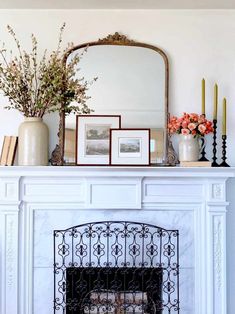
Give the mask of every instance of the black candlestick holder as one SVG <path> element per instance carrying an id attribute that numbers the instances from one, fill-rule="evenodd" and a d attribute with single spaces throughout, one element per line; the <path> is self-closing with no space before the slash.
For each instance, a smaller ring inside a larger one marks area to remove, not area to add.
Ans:
<path id="1" fill-rule="evenodd" d="M 220 167 L 230 167 L 226 161 L 227 157 L 226 156 L 226 152 L 227 144 L 226 146 L 227 137 L 226 135 L 222 135 L 222 164 L 221 162 Z"/>
<path id="2" fill-rule="evenodd" d="M 199 161 L 210 161 L 205 157 L 206 155 L 205 147 L 206 145 L 205 138 L 203 135 L 201 138 L 202 143 L 201 146 L 201 159 L 200 157 Z M 202 115 L 205 117 L 205 114 Z"/>
<path id="3" fill-rule="evenodd" d="M 213 167 L 219 167 L 219 164 L 217 162 L 217 147 L 216 149 L 217 143 L 217 119 L 213 119 L 213 130 L 214 128 L 213 135 L 213 156 L 212 161 L 213 159 L 212 166 Z"/>
<path id="4" fill-rule="evenodd" d="M 201 137 L 202 144 L 201 155 L 201 159 L 200 157 L 199 161 L 210 161 L 204 156 L 206 156 L 205 147 L 206 145 L 204 136 Z"/>

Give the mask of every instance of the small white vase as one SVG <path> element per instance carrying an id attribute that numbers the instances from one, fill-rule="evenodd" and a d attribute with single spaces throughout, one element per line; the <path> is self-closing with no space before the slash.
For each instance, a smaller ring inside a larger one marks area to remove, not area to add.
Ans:
<path id="1" fill-rule="evenodd" d="M 186 135 L 180 134 L 179 147 L 179 161 L 198 161 L 199 157 L 199 151 L 200 151 L 198 138 L 190 134 Z"/>
<path id="2" fill-rule="evenodd" d="M 24 122 L 20 125 L 18 133 L 18 164 L 22 166 L 33 166 L 48 165 L 49 136 L 48 126 L 42 121 L 42 118 L 32 117 L 26 117 Z"/>

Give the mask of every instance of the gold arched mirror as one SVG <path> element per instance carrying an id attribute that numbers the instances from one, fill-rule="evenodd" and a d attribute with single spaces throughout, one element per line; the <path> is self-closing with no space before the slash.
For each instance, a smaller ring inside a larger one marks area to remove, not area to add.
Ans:
<path id="1" fill-rule="evenodd" d="M 94 42 L 85 43 L 74 47 L 65 54 L 65 61 L 73 57 L 74 54 L 87 48 L 79 63 L 79 77 L 84 77 L 88 80 L 98 77 L 97 81 L 89 87 L 88 94 L 90 98 L 87 102 L 88 107 L 95 111 L 91 114 L 100 115 L 121 115 L 122 123 L 123 128 L 151 128 L 151 160 L 153 164 L 165 165 L 169 163 L 168 148 L 168 134 L 167 130 L 168 112 L 168 100 L 169 70 L 168 60 L 166 54 L 159 48 L 155 46 L 130 40 L 125 36 L 116 33 Z M 62 113 L 60 121 L 59 144 L 52 158 L 52 163 L 57 164 L 75 164 L 75 145 L 76 117 L 72 114 L 65 116 Z"/>

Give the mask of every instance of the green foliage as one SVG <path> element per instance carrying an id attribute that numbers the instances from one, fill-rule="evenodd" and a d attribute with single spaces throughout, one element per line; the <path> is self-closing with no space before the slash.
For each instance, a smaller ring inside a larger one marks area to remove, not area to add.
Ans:
<path id="1" fill-rule="evenodd" d="M 64 23 L 60 30 L 58 45 L 57 49 L 48 56 L 45 49 L 42 59 L 38 61 L 38 42 L 34 35 L 31 36 L 32 46 L 32 51 L 28 53 L 22 49 L 14 31 L 10 26 L 7 26 L 8 31 L 15 41 L 19 55 L 16 57 L 12 57 L 8 61 L 7 54 L 4 43 L 0 51 L 0 89 L 9 100 L 9 104 L 4 108 L 9 109 L 16 109 L 22 113 L 27 117 L 43 117 L 44 114 L 54 112 L 60 112 L 64 111 L 66 115 L 72 112 L 86 114 L 92 111 L 86 104 L 88 98 L 87 93 L 88 87 L 94 80 L 88 83 L 84 78 L 78 79 L 76 74 L 79 70 L 78 65 L 81 57 L 77 54 L 65 64 L 63 61 L 63 56 L 68 49 L 73 47 L 70 43 L 65 51 L 61 51 L 62 35 L 65 27 Z"/>

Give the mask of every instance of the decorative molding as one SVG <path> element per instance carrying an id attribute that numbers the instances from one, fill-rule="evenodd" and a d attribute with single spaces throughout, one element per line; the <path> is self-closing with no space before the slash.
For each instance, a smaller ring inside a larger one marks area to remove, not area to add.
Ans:
<path id="1" fill-rule="evenodd" d="M 100 209 L 98 208 L 117 209 L 141 209 L 142 197 L 142 178 L 119 178 L 118 180 L 115 178 L 109 178 L 108 180 L 105 178 L 95 178 L 87 180 L 87 187 L 86 191 L 87 195 L 87 200 L 86 204 L 87 208 L 93 208 Z M 106 196 L 109 195 L 109 197 Z"/>
<path id="2" fill-rule="evenodd" d="M 6 277 L 8 289 L 11 290 L 13 286 L 13 284 L 14 278 L 13 280 L 14 274 L 14 262 L 15 264 L 14 257 L 14 243 L 13 245 L 14 240 L 13 238 L 15 234 L 14 229 L 14 218 L 10 215 L 7 216 L 7 220 L 6 231 L 7 229 L 6 236 L 6 265 L 7 279 Z"/>
<path id="3" fill-rule="evenodd" d="M 214 239 L 214 250 L 213 254 L 214 260 L 214 265 L 216 286 L 219 293 L 221 291 L 222 281 L 222 245 L 221 241 L 222 233 L 221 220 L 219 216 L 214 216 L 214 233 L 213 231 Z"/>
<path id="4" fill-rule="evenodd" d="M 212 198 L 215 199 L 222 199 L 223 195 L 223 185 L 218 183 L 214 183 L 213 185 L 212 183 Z"/>
<path id="5" fill-rule="evenodd" d="M 98 43 L 107 44 L 115 44 L 126 45 L 135 43 L 135 41 L 133 40 L 128 39 L 128 37 L 117 32 L 113 33 L 115 34 L 110 34 L 106 37 L 98 40 Z"/>
<path id="6" fill-rule="evenodd" d="M 7 213 L 2 212 L 2 226 L 1 224 L 2 232 L 1 237 L 2 247 L 0 259 L 2 277 L 0 282 L 3 286 L 0 287 L 0 298 L 2 302 L 2 306 L 0 310 L 2 314 L 19 314 L 18 303 L 18 299 L 19 293 L 18 289 L 19 285 L 19 278 L 18 274 L 19 262 L 18 242 L 19 244 L 18 223 L 18 208 L 15 212 Z"/>
<path id="7" fill-rule="evenodd" d="M 17 202 L 19 198 L 19 182 L 20 178 L 18 177 L 0 177 L 0 191 L 1 189 L 0 196 L 0 201 L 6 201 Z M 1 206 L 1 202 L 0 204 Z"/>
<path id="8" fill-rule="evenodd" d="M 13 182 L 7 182 L 5 185 L 5 198 L 11 198 L 11 199 L 16 197 L 17 193 L 17 183 Z"/>

